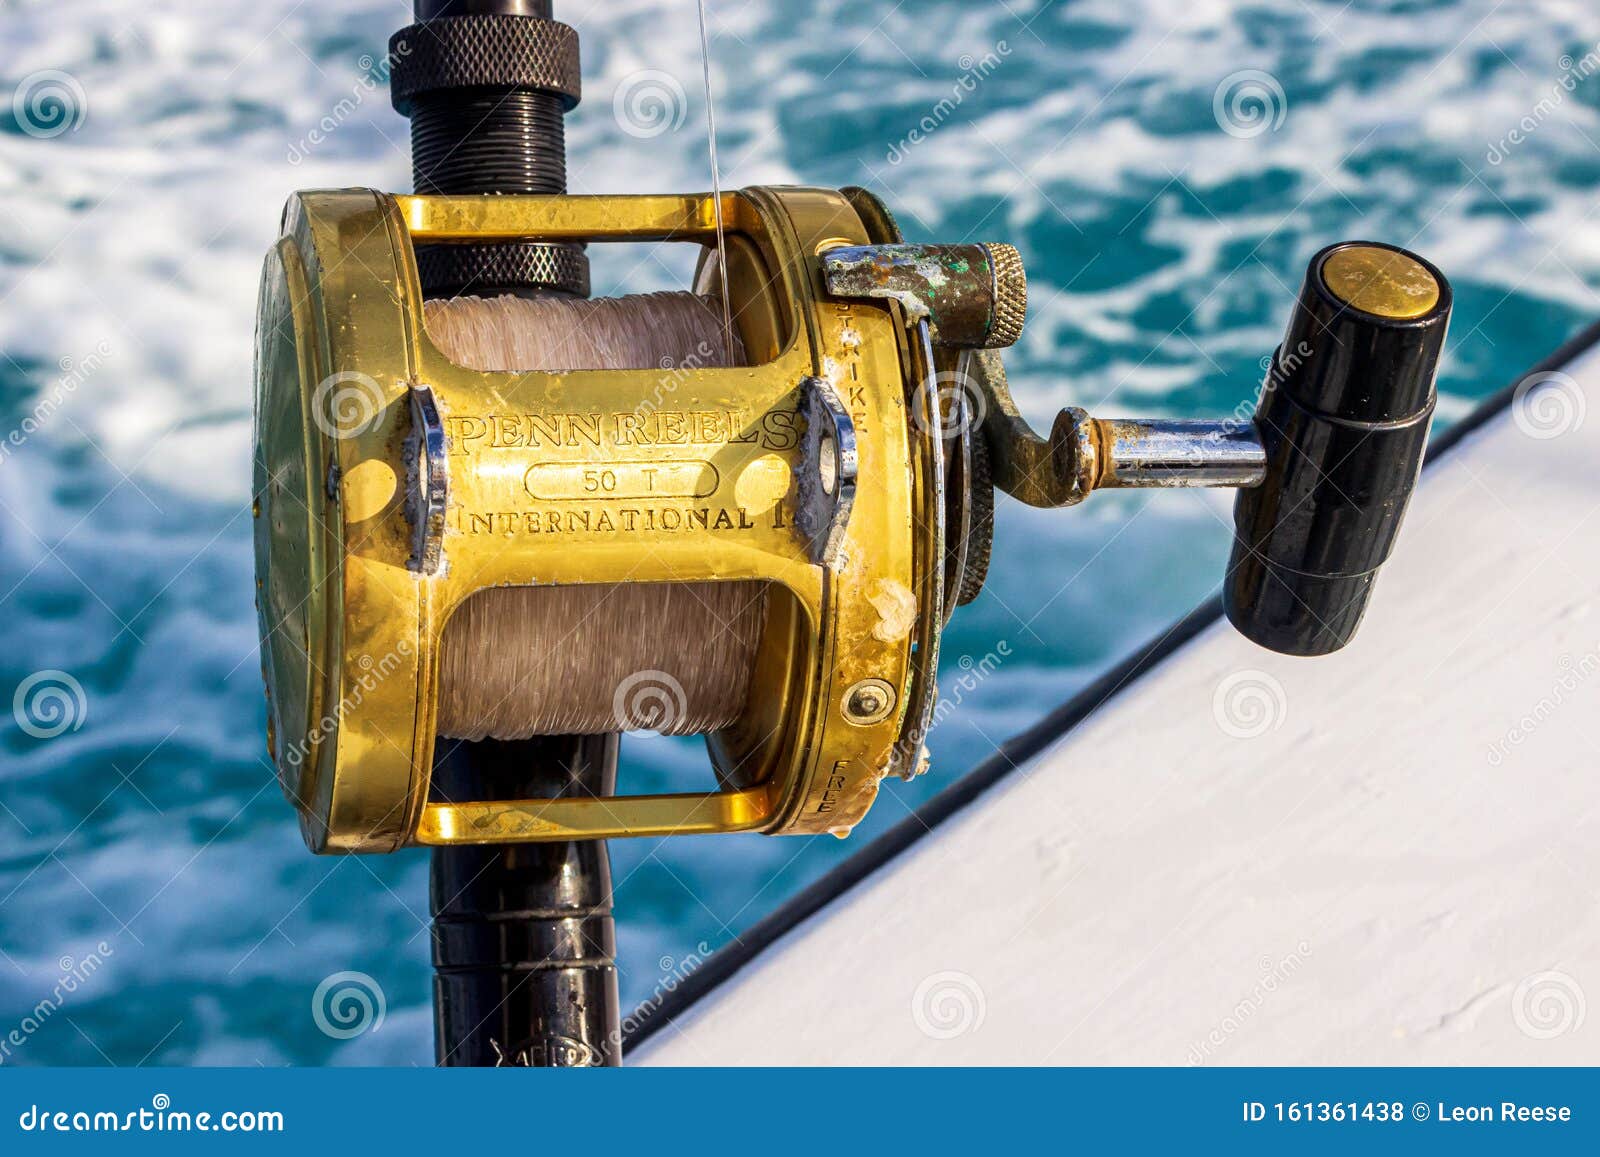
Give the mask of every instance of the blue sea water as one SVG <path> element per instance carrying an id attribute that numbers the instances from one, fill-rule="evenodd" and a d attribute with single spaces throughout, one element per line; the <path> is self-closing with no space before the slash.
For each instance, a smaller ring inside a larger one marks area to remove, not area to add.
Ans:
<path id="1" fill-rule="evenodd" d="M 380 83 L 382 47 L 405 13 L 396 2 L 82 2 L 0 5 L 0 523 L 0 1032 L 21 1035 L 0 1057 L 11 1064 L 429 1063 L 426 855 L 323 859 L 307 856 L 264 756 L 247 491 L 251 354 L 256 276 L 287 193 L 299 187 L 408 187 L 407 133 Z M 1009 360 L 1018 399 L 1038 425 L 1069 403 L 1106 413 L 1227 414 L 1253 394 L 1309 254 L 1346 236 L 1396 241 L 1426 253 L 1452 277 L 1457 303 L 1440 413 L 1454 419 L 1600 312 L 1598 20 L 1586 4 L 1556 0 L 1323 0 L 859 1 L 711 0 L 712 57 L 724 181 L 863 184 L 881 191 L 914 237 L 1010 240 L 1024 252 L 1034 295 L 1028 334 Z M 1006 642 L 999 670 L 962 693 L 933 738 L 934 771 L 914 784 L 891 782 L 852 842 L 731 837 L 614 844 L 624 999 L 642 1000 L 693 957 L 725 943 L 1214 589 L 1227 551 L 1225 495 L 1100 496 L 1072 512 L 1036 512 L 1002 501 L 987 593 L 957 617 L 944 653 L 952 677 Z M 694 7 L 654 0 L 558 4 L 584 37 L 585 100 L 568 121 L 573 192 L 691 190 L 709 185 Z M 345 1041 L 318 1030 L 311 1003 L 319 982 L 344 970 L 370 975 L 387 1010 L 379 1029 Z M 640 737 L 626 743 L 624 776 L 641 789 L 704 759 L 697 743 Z M 600 291 L 658 288 L 681 268 L 635 257 L 597 264 Z M 69 690 L 49 720 L 9 710 L 48 683 Z M 1197 703 L 1196 757 L 1220 738 Z"/>

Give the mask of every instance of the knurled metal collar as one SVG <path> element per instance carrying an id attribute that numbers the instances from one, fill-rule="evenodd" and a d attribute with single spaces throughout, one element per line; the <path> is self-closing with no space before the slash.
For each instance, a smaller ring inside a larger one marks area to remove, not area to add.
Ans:
<path id="1" fill-rule="evenodd" d="M 416 253 L 419 277 L 425 293 L 485 295 L 522 288 L 548 288 L 587 298 L 590 291 L 589 263 L 586 254 L 574 245 L 531 242 L 513 242 L 490 244 L 417 246 Z"/>
<path id="2" fill-rule="evenodd" d="M 994 278 L 994 300 L 993 319 L 983 348 L 995 349 L 1011 347 L 1020 337 L 1025 324 L 1027 309 L 1027 285 L 1025 272 L 1020 253 L 1013 245 L 1001 243 L 985 243 L 985 249 L 989 252 Z"/>
<path id="3" fill-rule="evenodd" d="M 408 115 L 415 96 L 435 90 L 470 88 L 518 88 L 548 91 L 561 95 L 569 111 L 581 98 L 579 38 L 575 29 L 558 21 L 526 16 L 466 15 L 436 19 L 408 26 L 395 34 L 389 44 L 391 103 L 401 115 Z"/>

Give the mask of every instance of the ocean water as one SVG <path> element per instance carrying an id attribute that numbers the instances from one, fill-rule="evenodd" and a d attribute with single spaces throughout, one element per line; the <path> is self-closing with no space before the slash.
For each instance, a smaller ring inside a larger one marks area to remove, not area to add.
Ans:
<path id="1" fill-rule="evenodd" d="M 264 757 L 249 518 L 250 363 L 256 278 L 285 197 L 297 187 L 409 187 L 406 125 L 389 107 L 378 61 L 406 9 L 396 1 L 78 0 L 0 3 L 0 603 L 8 630 L 0 650 L 0 1055 L 8 1064 L 426 1064 L 431 1060 L 425 853 L 323 860 L 307 855 Z M 914 238 L 1011 240 L 1027 258 L 1034 298 L 1029 331 L 1009 360 L 1018 400 L 1038 425 L 1068 403 L 1109 414 L 1224 415 L 1253 395 L 1308 256 L 1330 240 L 1366 236 L 1424 251 L 1453 278 L 1457 304 L 1440 414 L 1454 419 L 1599 313 L 1600 22 L 1580 0 L 1308 0 L 1231 4 L 1211 0 L 711 1 L 712 64 L 725 183 L 867 184 L 889 200 Z M 1215 588 L 1227 553 L 1226 495 L 1098 496 L 1076 511 L 1036 512 L 1001 501 L 996 560 L 985 596 L 958 616 L 944 649 L 951 677 L 1006 643 L 999 670 L 962 692 L 933 737 L 934 771 L 914 784 L 889 783 L 853 842 L 732 837 L 614 844 L 625 1000 L 642 1000 L 941 787 Z M 577 192 L 705 189 L 709 183 L 694 6 L 643 0 L 558 4 L 584 36 L 585 99 L 569 121 L 571 187 Z M 347 1040 L 321 1030 L 312 1005 L 319 983 L 340 972 L 366 973 L 383 995 L 382 1025 Z M 640 789 L 703 760 L 697 743 L 640 737 L 625 744 L 624 777 Z M 597 264 L 598 291 L 665 286 L 682 266 L 634 253 Z M 1224 739 L 1196 703 L 1196 757 Z"/>

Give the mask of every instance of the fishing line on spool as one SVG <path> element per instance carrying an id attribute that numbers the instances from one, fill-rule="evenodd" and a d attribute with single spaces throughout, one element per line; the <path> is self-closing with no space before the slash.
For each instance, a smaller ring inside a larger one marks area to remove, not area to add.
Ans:
<path id="1" fill-rule="evenodd" d="M 766 610 L 765 583 L 732 581 L 491 588 L 478 592 L 453 615 L 442 637 L 437 731 L 452 738 L 474 740 L 644 730 L 684 736 L 730 727 L 744 709 Z M 688 292 L 663 292 L 607 299 L 574 299 L 556 296 L 439 299 L 425 305 L 429 335 L 442 352 L 465 367 L 493 372 L 660 369 L 669 392 L 683 370 L 747 364 L 737 333 L 730 340 L 711 299 Z"/>

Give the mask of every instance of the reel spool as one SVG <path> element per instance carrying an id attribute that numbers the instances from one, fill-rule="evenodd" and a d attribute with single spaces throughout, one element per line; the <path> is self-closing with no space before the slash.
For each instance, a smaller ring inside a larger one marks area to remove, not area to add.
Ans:
<path id="1" fill-rule="evenodd" d="M 878 201 L 860 190 L 751 188 L 720 199 L 738 349 L 639 368 L 462 364 L 450 311 L 514 307 L 444 302 L 425 312 L 416 247 L 714 241 L 719 208 L 708 196 L 397 196 L 360 190 L 298 194 L 264 273 L 258 334 L 257 553 L 272 755 L 312 850 L 382 852 L 410 844 L 504 843 L 736 831 L 845 834 L 865 815 L 884 777 L 919 772 L 934 701 L 939 637 L 951 609 L 982 586 L 993 488 L 1038 506 L 1072 505 L 1100 487 L 1213 485 L 1242 488 L 1227 595 L 1230 618 L 1259 643 L 1295 654 L 1327 653 L 1349 641 L 1396 535 L 1424 450 L 1451 294 L 1442 274 L 1410 253 L 1364 242 L 1331 247 L 1314 259 L 1254 422 L 1106 421 L 1069 409 L 1042 439 L 1016 413 L 995 351 L 1020 334 L 1026 292 L 1020 261 L 1008 246 L 907 246 Z M 505 737 L 643 728 L 706 733 L 717 791 L 631 797 L 448 801 L 429 797 L 436 734 Z M 527 324 L 502 326 L 495 340 L 544 333 L 584 308 L 639 322 L 631 307 L 602 301 L 543 308 L 526 301 Z M 715 267 L 703 262 L 697 291 L 722 291 Z M 595 651 L 627 655 L 625 676 Z M 654 678 L 643 709 L 628 694 Z"/>
<path id="2" fill-rule="evenodd" d="M 441 640 L 438 732 L 451 739 L 521 739 L 549 735 L 589 735 L 644 728 L 675 735 L 710 733 L 731 726 L 746 705 L 766 604 L 766 587 L 757 581 L 676 584 L 623 582 L 577 586 L 503 587 L 478 592 L 453 616 Z M 669 373 L 682 366 L 721 367 L 745 364 L 742 342 L 723 330 L 721 312 L 708 298 L 684 291 L 594 301 L 560 296 L 430 299 L 425 306 L 429 335 L 449 359 L 470 369 L 511 372 L 583 369 L 648 369 Z M 595 493 L 604 496 L 614 468 L 594 476 Z M 495 429 L 482 434 L 493 441 L 505 432 Z"/>

